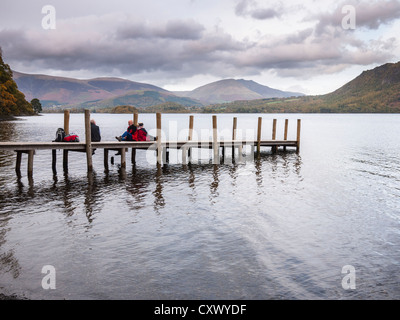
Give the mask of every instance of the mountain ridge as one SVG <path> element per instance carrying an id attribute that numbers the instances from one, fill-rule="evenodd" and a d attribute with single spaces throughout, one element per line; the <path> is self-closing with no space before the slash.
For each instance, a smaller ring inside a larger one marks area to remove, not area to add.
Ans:
<path id="1" fill-rule="evenodd" d="M 305 96 L 301 93 L 284 91 L 268 87 L 260 84 L 252 80 L 237 79 L 224 79 L 222 80 L 216 81 L 199 87 L 191 91 L 176 92 L 174 93 L 201 101 L 205 104 L 226 103 L 241 100 L 253 100 L 269 98 L 279 98 L 297 96 Z"/>

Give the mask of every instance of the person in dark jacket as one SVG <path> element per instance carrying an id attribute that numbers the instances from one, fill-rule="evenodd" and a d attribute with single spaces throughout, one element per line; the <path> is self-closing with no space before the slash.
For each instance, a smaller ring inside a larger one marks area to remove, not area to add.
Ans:
<path id="1" fill-rule="evenodd" d="M 91 141 L 94 142 L 99 142 L 101 141 L 101 137 L 100 130 L 99 126 L 97 126 L 95 120 L 93 119 L 89 122 L 91 122 Z"/>

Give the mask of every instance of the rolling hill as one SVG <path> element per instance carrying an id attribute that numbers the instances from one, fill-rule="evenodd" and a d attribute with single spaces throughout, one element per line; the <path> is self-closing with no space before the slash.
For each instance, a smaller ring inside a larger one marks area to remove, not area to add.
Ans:
<path id="1" fill-rule="evenodd" d="M 280 98 L 296 96 L 302 96 L 305 94 L 294 92 L 288 92 L 275 89 L 262 85 L 250 80 L 244 80 L 226 79 L 202 86 L 191 91 L 181 92 L 175 92 L 177 95 L 184 96 L 202 101 L 205 104 L 226 103 L 241 100 L 254 100 L 268 98 Z"/>
<path id="2" fill-rule="evenodd" d="M 20 89 L 25 95 L 27 99 L 38 98 L 41 102 L 44 108 L 55 106 L 82 108 L 87 107 L 95 107 L 100 108 L 117 106 L 123 104 L 129 104 L 136 106 L 144 107 L 166 102 L 170 101 L 179 103 L 183 105 L 194 105 L 199 106 L 201 103 L 192 99 L 179 97 L 168 91 L 154 85 L 136 82 L 118 78 L 98 78 L 86 80 L 81 80 L 77 79 L 44 75 L 34 75 L 14 72 L 14 79 Z"/>
<path id="3" fill-rule="evenodd" d="M 354 79 L 335 91 L 326 95 L 297 97 L 276 99 L 263 99 L 247 101 L 237 101 L 230 103 L 223 103 L 211 105 L 206 107 L 206 112 L 245 112 L 282 113 L 286 112 L 297 113 L 317 113 L 321 112 L 326 113 L 400 113 L 400 62 L 395 63 L 388 63 L 370 70 L 364 72 Z"/>

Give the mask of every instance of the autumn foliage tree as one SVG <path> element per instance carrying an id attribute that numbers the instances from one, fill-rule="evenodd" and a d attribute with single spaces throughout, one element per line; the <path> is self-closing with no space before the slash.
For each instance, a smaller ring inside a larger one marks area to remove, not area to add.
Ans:
<path id="1" fill-rule="evenodd" d="M 17 85 L 13 79 L 13 74 L 11 69 L 9 65 L 4 63 L 2 56 L 2 52 L 0 47 L 0 116 L 21 115 L 28 115 L 35 114 L 31 104 L 25 99 L 25 95 L 19 91 Z"/>

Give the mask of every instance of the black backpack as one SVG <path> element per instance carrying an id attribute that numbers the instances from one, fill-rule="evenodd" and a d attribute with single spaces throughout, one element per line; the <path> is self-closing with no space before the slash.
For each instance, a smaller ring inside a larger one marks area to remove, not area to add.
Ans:
<path id="1" fill-rule="evenodd" d="M 56 132 L 56 137 L 54 141 L 52 142 L 63 142 L 64 139 L 66 135 L 64 129 L 62 128 L 58 128 Z"/>

